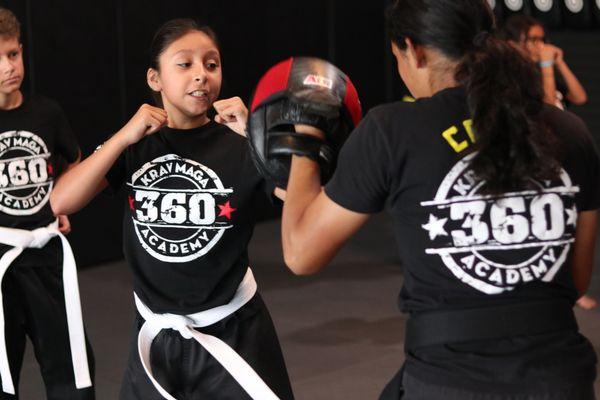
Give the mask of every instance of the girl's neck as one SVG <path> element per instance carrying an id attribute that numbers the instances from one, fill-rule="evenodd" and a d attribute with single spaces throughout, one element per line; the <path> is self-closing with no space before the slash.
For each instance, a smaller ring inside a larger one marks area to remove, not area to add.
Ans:
<path id="1" fill-rule="evenodd" d="M 20 90 L 15 91 L 7 94 L 0 93 L 0 110 L 10 110 L 14 109 L 18 107 L 22 104 L 23 100 L 23 96 Z"/>
<path id="2" fill-rule="evenodd" d="M 210 120 L 206 114 L 202 114 L 194 117 L 190 117 L 177 112 L 168 112 L 168 127 L 170 128 L 183 130 L 197 128 L 206 124 L 210 121 Z"/>

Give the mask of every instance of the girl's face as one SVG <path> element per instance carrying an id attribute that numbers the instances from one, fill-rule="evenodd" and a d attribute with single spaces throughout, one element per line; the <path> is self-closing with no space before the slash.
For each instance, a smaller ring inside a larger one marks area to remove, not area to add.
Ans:
<path id="1" fill-rule="evenodd" d="M 219 51 L 212 39 L 204 33 L 199 31 L 192 31 L 171 43 L 159 57 L 159 65 L 160 71 L 149 70 L 148 81 L 152 89 L 161 93 L 164 108 L 169 116 L 170 125 L 185 125 L 208 122 L 207 112 L 219 95 L 222 79 L 220 55 Z"/>
<path id="2" fill-rule="evenodd" d="M 540 60 L 541 51 L 543 47 L 546 40 L 545 33 L 543 26 L 535 25 L 530 27 L 530 28 L 526 35 L 524 35 L 521 41 L 521 45 L 524 50 L 531 60 L 536 62 Z"/>

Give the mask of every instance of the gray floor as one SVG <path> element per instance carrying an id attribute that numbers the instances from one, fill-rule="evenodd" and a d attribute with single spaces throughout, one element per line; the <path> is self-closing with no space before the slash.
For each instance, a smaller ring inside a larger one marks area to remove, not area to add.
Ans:
<path id="1" fill-rule="evenodd" d="M 297 400 L 355 400 L 376 399 L 382 387 L 395 372 L 402 361 L 404 318 L 396 309 L 396 295 L 403 280 L 394 250 L 394 241 L 385 216 L 377 216 L 361 231 L 324 272 L 314 277 L 295 277 L 284 268 L 281 255 L 278 222 L 269 222 L 258 227 L 251 248 L 251 258 L 260 289 L 269 307 L 279 333 Z M 96 355 L 97 399 L 102 400 L 116 399 L 127 354 L 133 310 L 132 300 L 131 275 L 123 261 L 80 271 L 80 283 L 85 321 Z M 21 377 L 21 398 L 25 400 L 44 399 L 44 391 L 38 368 L 29 346 Z M 590 338 L 600 354 L 600 310 L 589 312 L 577 311 L 582 331 Z M 597 266 L 591 292 L 600 298 L 600 267 Z M 600 399 L 600 383 L 596 384 L 596 392 Z"/>

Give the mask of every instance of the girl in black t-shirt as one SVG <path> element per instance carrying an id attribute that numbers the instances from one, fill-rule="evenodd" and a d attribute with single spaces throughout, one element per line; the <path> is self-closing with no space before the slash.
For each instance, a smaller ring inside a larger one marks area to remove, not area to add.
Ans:
<path id="1" fill-rule="evenodd" d="M 397 102 L 376 107 L 361 121 L 341 150 L 334 176 L 322 190 L 318 163 L 307 157 L 293 156 L 282 220 L 282 240 L 286 263 L 296 274 L 316 273 L 328 263 L 342 245 L 374 214 L 389 205 L 403 266 L 404 283 L 400 295 L 402 309 L 410 314 L 404 339 L 406 358 L 404 368 L 383 392 L 382 399 L 398 399 L 404 391 L 403 399 L 488 400 L 593 399 L 597 360 L 593 347 L 578 331 L 572 308 L 578 296 L 584 293 L 590 281 L 600 199 L 600 162 L 594 142 L 583 122 L 573 115 L 544 104 L 539 69 L 509 44 L 492 36 L 494 16 L 486 0 L 395 0 L 387 12 L 388 31 L 399 74 L 416 100 L 412 103 Z M 296 131 L 327 139 L 317 128 L 298 125 Z"/>
<path id="2" fill-rule="evenodd" d="M 161 107 L 143 105 L 127 124 L 77 167 L 65 174 L 53 193 L 53 204 L 60 213 L 69 214 L 83 208 L 99 191 L 108 186 L 115 190 L 124 187 L 128 195 L 123 224 L 125 256 L 134 273 L 134 292 L 137 314 L 130 357 L 121 391 L 121 399 L 203 398 L 212 399 L 289 399 L 293 397 L 283 358 L 270 316 L 258 293 L 249 265 L 247 246 L 252 234 L 257 212 L 254 207 L 256 197 L 271 192 L 254 166 L 244 133 L 247 110 L 239 98 L 217 101 L 222 79 L 220 51 L 213 31 L 188 19 L 170 20 L 160 28 L 153 40 L 147 80 Z M 213 106 L 217 111 L 216 123 L 210 120 L 207 113 Z"/>

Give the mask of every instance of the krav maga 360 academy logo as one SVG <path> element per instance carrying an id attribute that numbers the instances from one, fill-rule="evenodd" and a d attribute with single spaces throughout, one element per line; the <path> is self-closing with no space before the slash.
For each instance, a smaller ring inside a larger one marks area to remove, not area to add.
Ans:
<path id="1" fill-rule="evenodd" d="M 204 255 L 220 240 L 226 229 L 233 227 L 230 223 L 234 209 L 227 198 L 233 193 L 232 189 L 225 188 L 216 173 L 198 162 L 170 154 L 155 159 L 142 166 L 132 177 L 130 185 L 132 190 L 128 200 L 131 211 L 135 231 L 142 246 L 150 255 L 164 262 L 188 262 Z"/>
<path id="2" fill-rule="evenodd" d="M 7 131 L 0 134 L 0 211 L 10 215 L 22 216 L 35 214 L 48 202 L 53 183 L 53 176 L 52 166 L 48 162 L 50 154 L 45 143 L 40 137 L 33 133 L 25 131 Z"/>
<path id="3" fill-rule="evenodd" d="M 428 220 L 421 225 L 428 233 L 432 246 L 426 249 L 426 254 L 436 254 L 456 277 L 465 283 L 486 294 L 496 294 L 512 289 L 520 284 L 536 280 L 548 282 L 552 280 L 566 260 L 574 235 L 577 217 L 575 197 L 579 190 L 572 182 L 567 172 L 562 169 L 559 182 L 535 182 L 537 189 L 528 190 L 495 196 L 480 194 L 486 182 L 479 180 L 469 166 L 473 153 L 456 164 L 441 183 L 434 200 L 420 203 L 428 209 Z"/>

